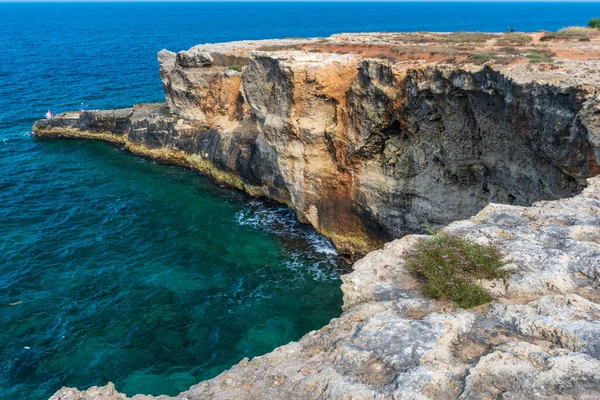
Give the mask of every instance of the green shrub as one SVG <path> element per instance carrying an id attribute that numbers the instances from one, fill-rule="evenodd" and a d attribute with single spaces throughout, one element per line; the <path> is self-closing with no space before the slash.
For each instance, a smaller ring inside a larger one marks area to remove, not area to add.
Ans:
<path id="1" fill-rule="evenodd" d="M 510 55 L 495 53 L 486 52 L 482 53 L 473 53 L 469 54 L 470 60 L 476 65 L 481 65 L 487 62 L 491 62 L 495 64 L 505 64 L 509 62 L 514 58 Z"/>
<path id="2" fill-rule="evenodd" d="M 500 268 L 505 264 L 502 253 L 496 245 L 481 245 L 459 236 L 441 233 L 433 236 L 418 243 L 413 250 L 406 254 L 406 267 L 423 282 L 423 294 L 427 297 L 436 299 L 445 298 L 452 300 L 459 306 L 467 308 L 483 304 L 492 300 L 492 296 L 482 287 L 476 283 L 476 279 L 505 279 L 509 274 Z"/>
<path id="3" fill-rule="evenodd" d="M 596 17 L 591 19 L 588 24 L 588 27 L 598 29 L 600 29 L 600 18 Z"/>
<path id="4" fill-rule="evenodd" d="M 490 53 L 474 53 L 469 55 L 471 59 L 475 65 L 481 65 L 485 63 L 494 59 L 495 55 L 494 55 Z"/>
<path id="5" fill-rule="evenodd" d="M 242 67 L 238 64 L 233 64 L 235 65 L 231 65 L 227 68 L 230 70 L 233 70 L 238 72 L 242 72 Z"/>

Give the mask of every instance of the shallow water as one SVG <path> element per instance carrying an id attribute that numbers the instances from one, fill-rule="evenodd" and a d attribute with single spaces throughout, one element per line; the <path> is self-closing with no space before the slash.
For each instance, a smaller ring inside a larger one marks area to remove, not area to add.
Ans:
<path id="1" fill-rule="evenodd" d="M 340 295 L 336 253 L 330 243 L 310 229 L 299 224 L 288 209 L 249 198 L 237 192 L 218 187 L 194 172 L 152 163 L 105 144 L 76 141 L 41 142 L 24 136 L 4 146 L 19 146 L 19 153 L 2 154 L 4 162 L 22 163 L 1 179 L 0 203 L 2 208 L 0 303 L 0 342 L 2 346 L 2 372 L 0 376 L 1 398 L 44 398 L 62 385 L 85 386 L 113 381 L 119 389 L 131 395 L 138 392 L 175 394 L 202 379 L 210 378 L 244 357 L 262 354 L 325 324 L 340 311 Z"/>
<path id="2" fill-rule="evenodd" d="M 74 141 L 39 141 L 27 134 L 33 122 L 51 108 L 55 113 L 75 109 L 82 100 L 94 108 L 113 108 L 164 100 L 157 71 L 156 53 L 163 48 L 177 51 L 204 42 L 285 37 L 311 37 L 351 31 L 473 30 L 484 31 L 556 29 L 568 25 L 581 24 L 600 13 L 599 3 L 256 3 L 100 4 L 56 3 L 18 4 L 0 3 L 0 276 L 0 399 L 45 399 L 63 385 L 83 388 L 112 381 L 124 393 L 176 394 L 203 379 L 210 378 L 245 357 L 261 354 L 319 327 L 340 313 L 341 297 L 337 255 L 329 242 L 310 229 L 299 225 L 290 210 L 214 185 L 192 171 L 155 164 L 102 143 Z"/>

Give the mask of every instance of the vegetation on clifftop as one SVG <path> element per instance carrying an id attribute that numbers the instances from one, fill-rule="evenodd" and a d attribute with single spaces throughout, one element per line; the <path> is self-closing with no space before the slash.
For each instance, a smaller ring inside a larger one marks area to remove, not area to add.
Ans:
<path id="1" fill-rule="evenodd" d="M 427 297 L 436 299 L 445 298 L 452 300 L 459 306 L 467 308 L 483 304 L 493 299 L 490 293 L 476 282 L 481 279 L 505 279 L 509 274 L 500 268 L 505 264 L 499 248 L 495 245 L 481 245 L 459 236 L 442 233 L 438 233 L 416 245 L 413 250 L 406 254 L 406 267 L 423 282 L 422 292 Z"/>
<path id="2" fill-rule="evenodd" d="M 515 45 L 526 45 L 532 42 L 532 38 L 530 35 L 519 33 L 510 32 L 504 34 L 496 39 L 496 45 L 502 46 Z"/>
<path id="3" fill-rule="evenodd" d="M 600 35 L 600 30 L 593 28 L 589 27 L 577 26 L 572 26 L 561 29 L 556 32 L 548 32 L 543 35 L 539 40 L 543 42 L 545 41 L 558 40 L 569 40 L 588 41 L 592 38 Z"/>
<path id="4" fill-rule="evenodd" d="M 475 53 L 471 53 L 469 57 L 475 65 L 481 65 L 488 62 L 492 62 L 496 64 L 507 64 L 517 58 L 523 57 L 528 59 L 530 63 L 552 62 L 554 54 L 551 50 L 544 48 L 525 48 L 523 49 L 511 47 L 503 47 L 493 51 Z"/>
<path id="5" fill-rule="evenodd" d="M 528 49 L 525 55 L 529 60 L 530 63 L 552 62 L 554 54 L 552 51 L 545 49 Z"/>

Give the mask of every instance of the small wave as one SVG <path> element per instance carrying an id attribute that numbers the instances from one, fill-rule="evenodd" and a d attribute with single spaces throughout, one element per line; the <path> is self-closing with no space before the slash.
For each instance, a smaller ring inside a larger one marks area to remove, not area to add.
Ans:
<path id="1" fill-rule="evenodd" d="M 298 223 L 290 210 L 280 207 L 275 208 L 267 207 L 261 203 L 249 203 L 250 209 L 236 212 L 236 221 L 242 226 L 248 226 L 270 232 L 281 234 L 288 236 L 301 237 L 302 233 L 298 228 Z"/>
<path id="2" fill-rule="evenodd" d="M 309 243 L 315 252 L 326 255 L 337 256 L 338 254 L 334 246 L 331 241 L 319 234 L 311 228 L 298 222 L 292 210 L 284 207 L 270 206 L 258 200 L 253 200 L 248 203 L 250 209 L 239 211 L 235 214 L 236 222 L 241 226 L 247 226 L 258 229 L 277 234 L 284 237 L 304 240 Z"/>
<path id="3" fill-rule="evenodd" d="M 329 281 L 338 277 L 338 274 L 335 269 L 325 265 L 321 262 L 313 262 L 307 263 L 300 260 L 296 258 L 288 261 L 284 263 L 287 268 L 295 272 L 303 274 L 308 274 L 313 281 Z"/>
<path id="4" fill-rule="evenodd" d="M 337 269 L 339 262 L 338 254 L 332 242 L 315 231 L 312 227 L 299 223 L 293 211 L 285 207 L 270 204 L 264 201 L 253 199 L 248 204 L 248 208 L 237 212 L 234 218 L 238 225 L 273 233 L 282 238 L 288 247 L 288 256 L 292 258 L 285 263 L 286 268 L 296 271 L 301 275 L 309 275 L 313 280 L 322 281 L 336 279 L 339 275 Z"/>
<path id="5" fill-rule="evenodd" d="M 337 256 L 338 254 L 332 242 L 326 238 L 316 232 L 309 232 L 308 239 L 311 245 L 317 253 L 333 256 Z"/>

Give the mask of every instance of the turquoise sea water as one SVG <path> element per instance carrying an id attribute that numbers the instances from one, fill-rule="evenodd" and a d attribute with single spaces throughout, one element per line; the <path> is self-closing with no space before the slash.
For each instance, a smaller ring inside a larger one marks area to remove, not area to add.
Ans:
<path id="1" fill-rule="evenodd" d="M 0 198 L 2 209 L 0 304 L 0 347 L 1 351 L 0 398 L 44 398 L 62 385 L 87 386 L 112 381 L 125 393 L 177 393 L 202 379 L 210 378 L 245 357 L 262 354 L 324 324 L 339 312 L 340 295 L 335 253 L 331 245 L 313 231 L 299 225 L 289 210 L 216 186 L 199 175 L 179 168 L 157 165 L 101 143 L 73 141 L 40 142 L 26 138 L 10 141 L 5 147 L 19 146 L 19 152 L 2 151 L 3 162 L 15 166 L 2 176 Z"/>
<path id="2" fill-rule="evenodd" d="M 484 31 L 557 29 L 566 25 L 585 24 L 591 17 L 600 16 L 599 3 L 126 3 L 122 4 L 44 3 L 28 4 L 0 3 L 0 399 L 45 399 L 63 385 L 84 387 L 113 381 L 121 392 L 133 393 L 174 394 L 203 379 L 214 376 L 243 358 L 261 354 L 319 327 L 340 313 L 339 262 L 331 244 L 312 230 L 298 224 L 288 209 L 214 185 L 195 173 L 178 168 L 158 165 L 102 143 L 74 141 L 38 141 L 28 134 L 33 121 L 51 108 L 55 113 L 75 108 L 82 100 L 95 108 L 113 108 L 164 100 L 157 72 L 156 53 L 163 48 L 177 51 L 204 42 L 246 39 L 323 36 L 348 31 L 476 30 Z"/>

